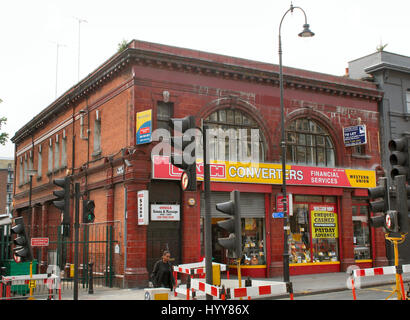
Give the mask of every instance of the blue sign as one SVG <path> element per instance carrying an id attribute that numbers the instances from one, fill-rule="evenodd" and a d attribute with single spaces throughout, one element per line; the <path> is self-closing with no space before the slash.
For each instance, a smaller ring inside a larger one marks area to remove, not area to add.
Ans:
<path id="1" fill-rule="evenodd" d="M 284 212 L 273 212 L 272 215 L 273 218 L 284 218 Z"/>
<path id="2" fill-rule="evenodd" d="M 357 125 L 355 126 L 347 127 L 343 128 L 343 130 L 344 142 L 345 146 L 353 146 L 366 144 L 367 142 L 366 126 L 364 125 Z"/>

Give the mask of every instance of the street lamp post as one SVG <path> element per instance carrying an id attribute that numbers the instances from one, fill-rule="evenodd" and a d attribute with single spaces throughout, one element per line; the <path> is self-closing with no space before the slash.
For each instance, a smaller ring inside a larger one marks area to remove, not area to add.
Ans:
<path id="1" fill-rule="evenodd" d="M 303 13 L 305 18 L 305 22 L 303 26 L 303 31 L 297 35 L 301 37 L 310 37 L 314 36 L 314 33 L 310 31 L 309 26 L 307 19 L 306 14 L 303 9 L 299 7 L 295 7 L 291 4 L 290 8 L 286 11 L 281 20 L 279 27 L 279 71 L 280 93 L 280 101 L 281 123 L 281 140 L 280 145 L 281 149 L 282 171 L 282 187 L 284 219 L 284 240 L 283 263 L 283 274 L 284 282 L 289 283 L 289 264 L 288 231 L 289 218 L 287 212 L 287 208 L 286 177 L 286 142 L 285 131 L 284 108 L 283 80 L 282 59 L 281 27 L 284 19 L 287 14 L 295 9 L 300 9 Z"/>

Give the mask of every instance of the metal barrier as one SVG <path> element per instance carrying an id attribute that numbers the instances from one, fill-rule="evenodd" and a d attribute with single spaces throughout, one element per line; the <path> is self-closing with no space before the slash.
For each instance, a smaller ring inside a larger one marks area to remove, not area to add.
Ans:
<path id="1" fill-rule="evenodd" d="M 176 297 L 178 293 L 186 295 L 186 300 L 190 300 L 191 282 L 194 276 L 198 276 L 203 278 L 205 275 L 205 258 L 200 262 L 196 263 L 184 264 L 173 267 L 175 283 L 174 290 L 174 296 Z M 177 281 L 178 273 L 180 273 L 188 275 L 188 281 L 187 279 L 186 289 L 178 288 L 177 285 Z M 227 272 L 227 277 L 229 280 L 229 268 L 226 264 L 222 264 L 213 262 L 212 264 L 213 266 L 218 265 L 221 271 Z"/>
<path id="2" fill-rule="evenodd" d="M 404 286 L 402 278 L 402 273 L 410 273 L 410 265 L 400 265 L 398 266 L 391 266 L 371 268 L 361 269 L 356 269 L 352 270 L 350 275 L 351 279 L 352 291 L 353 299 L 356 300 L 355 278 L 375 276 L 384 275 L 399 275 L 399 282 L 400 286 L 401 296 L 406 301 L 406 294 L 404 290 Z M 386 299 L 393 295 L 398 289 L 396 288 Z"/>
<path id="3" fill-rule="evenodd" d="M 61 286 L 60 277 L 54 274 L 33 274 L 35 275 L 3 276 L 0 283 L 0 300 L 27 299 L 56 299 L 56 294 L 58 294 L 58 300 L 61 300 Z M 28 297 L 26 295 L 30 293 Z"/>
<path id="4" fill-rule="evenodd" d="M 191 282 L 193 289 L 201 291 L 218 299 L 224 300 L 233 299 L 239 299 L 246 298 L 250 300 L 254 298 L 261 298 L 284 295 L 284 294 L 289 293 L 288 285 L 284 282 L 257 280 L 252 280 L 253 285 L 248 287 L 245 286 L 241 287 L 234 287 L 238 280 L 224 280 L 222 287 L 220 287 L 208 284 L 198 279 L 192 279 Z"/>

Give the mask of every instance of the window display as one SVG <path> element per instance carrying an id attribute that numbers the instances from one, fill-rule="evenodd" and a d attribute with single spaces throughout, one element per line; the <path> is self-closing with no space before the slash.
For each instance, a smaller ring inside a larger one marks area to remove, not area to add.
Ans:
<path id="1" fill-rule="evenodd" d="M 338 261 L 338 216 L 336 212 L 336 205 L 330 202 L 336 202 L 335 197 L 307 196 L 295 196 L 295 200 L 293 204 L 293 212 L 290 216 L 290 234 L 288 238 L 289 244 L 289 254 L 290 263 L 294 264 L 305 263 L 332 262 Z M 299 201 L 306 203 L 297 203 Z"/>
<path id="2" fill-rule="evenodd" d="M 243 257 L 240 264 L 247 265 L 265 265 L 266 263 L 264 241 L 264 219 L 260 218 L 245 218 L 241 220 L 242 224 L 242 238 L 243 248 L 242 246 Z"/>
<path id="3" fill-rule="evenodd" d="M 247 265 L 251 266 L 262 265 L 266 265 L 265 246 L 264 235 L 265 237 L 264 222 L 264 218 L 241 218 L 242 242 L 242 252 L 241 265 Z M 234 259 L 228 258 L 226 249 L 219 245 L 218 238 L 229 237 L 228 233 L 217 226 L 217 222 L 220 221 L 227 220 L 224 218 L 212 218 L 212 254 L 215 261 L 225 263 L 232 265 L 236 265 Z M 202 237 L 200 241 L 204 241 Z"/>

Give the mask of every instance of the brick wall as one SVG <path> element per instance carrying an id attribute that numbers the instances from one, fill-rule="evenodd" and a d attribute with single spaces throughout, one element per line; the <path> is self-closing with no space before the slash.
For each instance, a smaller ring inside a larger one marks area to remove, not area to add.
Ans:
<path id="1" fill-rule="evenodd" d="M 38 146 L 42 147 L 42 176 L 33 178 L 33 202 L 46 207 L 46 223 L 59 223 L 59 211 L 49 203 L 52 199 L 53 179 L 70 174 L 96 204 L 96 223 L 113 219 L 122 221 L 124 213 L 124 187 L 128 190 L 127 206 L 128 210 L 127 245 L 116 258 L 117 263 L 122 264 L 124 250 L 127 250 L 127 268 L 124 274 L 130 283 L 141 284 L 147 279 L 145 242 L 146 238 L 146 227 L 137 225 L 136 191 L 148 189 L 151 173 L 151 144 L 135 146 L 135 113 L 143 110 L 152 109 L 155 129 L 156 107 L 158 101 L 162 101 L 164 90 L 170 92 L 170 101 L 174 103 L 174 117 L 193 115 L 197 117 L 197 122 L 220 108 L 235 107 L 253 117 L 260 127 L 266 142 L 266 161 L 279 162 L 280 115 L 279 110 L 279 92 L 277 66 L 240 59 L 133 41 L 130 49 L 110 59 L 81 83 L 71 89 L 37 116 L 35 129 L 25 134 L 22 128 L 13 139 L 17 142 L 16 150 L 17 164 L 15 181 L 17 185 L 15 194 L 17 210 L 23 210 L 28 204 L 28 184 L 19 185 L 19 159 L 33 150 L 33 168 L 37 170 L 38 158 Z M 299 117 L 308 117 L 317 121 L 329 132 L 335 144 L 337 167 L 372 168 L 380 164 L 378 141 L 378 122 L 377 103 L 381 95 L 373 84 L 301 70 L 285 68 L 285 113 L 287 123 Z M 184 263 L 195 261 L 199 255 L 199 193 L 192 194 L 186 193 L 182 199 L 184 214 L 182 223 L 183 237 L 182 242 Z M 342 128 L 359 122 L 367 125 L 369 143 L 366 147 L 366 157 L 352 157 L 352 149 L 343 146 Z M 67 139 L 67 166 L 47 175 L 48 145 L 51 138 L 54 147 L 57 133 L 60 140 L 64 131 Z M 271 242 L 271 274 L 281 269 L 282 248 L 275 244 L 283 242 L 283 225 L 279 222 L 272 222 L 269 229 Z M 101 119 L 101 154 L 94 151 L 94 128 L 97 110 Z M 345 199 L 342 219 L 346 229 L 350 229 L 347 203 Z M 132 162 L 132 167 L 117 171 L 124 163 L 125 158 Z M 196 205 L 192 207 L 185 205 L 190 195 L 196 200 Z M 274 207 L 275 193 L 280 190 L 275 188 L 269 203 Z M 42 115 L 48 112 L 52 115 L 43 119 Z M 89 139 L 81 139 L 82 134 Z"/>

